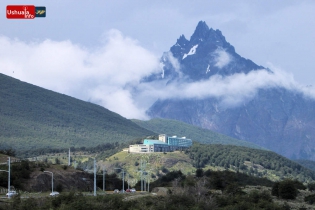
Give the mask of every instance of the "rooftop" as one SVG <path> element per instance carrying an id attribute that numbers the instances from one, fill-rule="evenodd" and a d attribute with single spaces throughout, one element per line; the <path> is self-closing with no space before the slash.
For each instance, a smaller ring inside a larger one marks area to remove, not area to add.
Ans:
<path id="1" fill-rule="evenodd" d="M 159 140 L 145 139 L 144 138 L 143 144 L 147 145 L 160 144 L 167 144 L 164 142 Z"/>

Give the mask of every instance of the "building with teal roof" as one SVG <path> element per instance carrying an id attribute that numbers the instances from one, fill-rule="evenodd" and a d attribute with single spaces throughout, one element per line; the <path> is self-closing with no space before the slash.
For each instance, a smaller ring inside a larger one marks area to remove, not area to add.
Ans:
<path id="1" fill-rule="evenodd" d="M 185 137 L 169 136 L 165 134 L 160 134 L 159 136 L 159 140 L 153 139 L 144 139 L 143 144 L 130 145 L 129 148 L 129 152 L 134 153 L 158 152 L 171 152 L 177 150 L 188 148 L 193 145 L 192 144 L 192 140 Z"/>

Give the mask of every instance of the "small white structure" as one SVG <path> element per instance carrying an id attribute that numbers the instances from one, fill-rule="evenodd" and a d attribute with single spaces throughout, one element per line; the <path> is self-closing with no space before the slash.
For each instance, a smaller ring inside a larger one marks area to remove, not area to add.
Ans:
<path id="1" fill-rule="evenodd" d="M 159 136 L 159 140 L 165 142 L 163 143 L 167 143 L 167 135 L 165 134 L 160 134 Z"/>
<path id="2" fill-rule="evenodd" d="M 140 144 L 136 144 L 134 145 L 130 145 L 129 148 L 129 152 L 132 153 L 141 153 L 154 152 L 154 145 L 148 145 Z"/>

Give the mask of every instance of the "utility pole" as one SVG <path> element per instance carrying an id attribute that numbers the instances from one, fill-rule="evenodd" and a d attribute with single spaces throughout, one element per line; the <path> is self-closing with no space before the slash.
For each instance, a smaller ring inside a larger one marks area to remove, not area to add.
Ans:
<path id="1" fill-rule="evenodd" d="M 69 147 L 68 160 L 68 166 L 72 165 L 71 164 L 70 156 L 71 154 L 70 153 L 70 149 Z"/>
<path id="2" fill-rule="evenodd" d="M 8 192 L 10 192 L 10 158 L 9 156 L 8 163 Z"/>
<path id="3" fill-rule="evenodd" d="M 96 196 L 96 161 L 94 157 L 94 196 Z"/>
<path id="4" fill-rule="evenodd" d="M 129 172 L 128 174 L 128 190 L 129 188 Z"/>
<path id="5" fill-rule="evenodd" d="M 149 189 L 150 177 L 149 173 L 148 175 L 148 179 L 147 177 L 148 181 L 148 192 L 150 192 Z"/>
<path id="6" fill-rule="evenodd" d="M 105 165 L 103 168 L 103 191 L 105 191 Z"/>
<path id="7" fill-rule="evenodd" d="M 146 176 L 144 176 L 144 191 L 146 191 Z"/>
<path id="8" fill-rule="evenodd" d="M 141 189 L 141 193 L 143 188 L 142 181 L 142 160 L 141 158 L 140 165 L 140 169 L 141 169 L 140 173 L 140 177 Z"/>
<path id="9" fill-rule="evenodd" d="M 123 194 L 125 192 L 124 185 L 124 170 L 122 168 L 123 178 Z"/>
<path id="10" fill-rule="evenodd" d="M 10 191 L 10 157 L 8 157 L 8 171 L 4 170 L 0 170 L 1 171 L 9 173 L 8 174 L 8 194 Z"/>
<path id="11" fill-rule="evenodd" d="M 124 193 L 125 193 L 124 186 L 124 175 L 125 173 L 123 168 L 115 168 L 113 169 L 118 169 L 122 170 L 122 175 L 123 177 L 122 182 L 123 190 L 122 188 L 123 192 Z"/>
<path id="12" fill-rule="evenodd" d="M 144 191 L 144 186 L 145 188 L 144 183 L 144 178 L 143 174 L 145 170 L 146 166 L 146 161 L 143 161 L 141 158 L 141 166 L 140 164 L 141 172 L 140 170 L 141 176 L 141 180 L 140 178 L 141 186 L 141 191 Z"/>

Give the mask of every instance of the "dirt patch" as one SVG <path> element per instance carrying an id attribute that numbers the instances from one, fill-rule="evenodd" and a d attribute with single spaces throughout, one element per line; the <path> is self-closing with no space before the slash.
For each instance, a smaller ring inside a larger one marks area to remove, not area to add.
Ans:
<path id="1" fill-rule="evenodd" d="M 155 187 L 152 191 L 152 193 L 156 193 L 156 195 L 161 196 L 166 196 L 168 193 L 168 189 L 164 187 Z"/>

